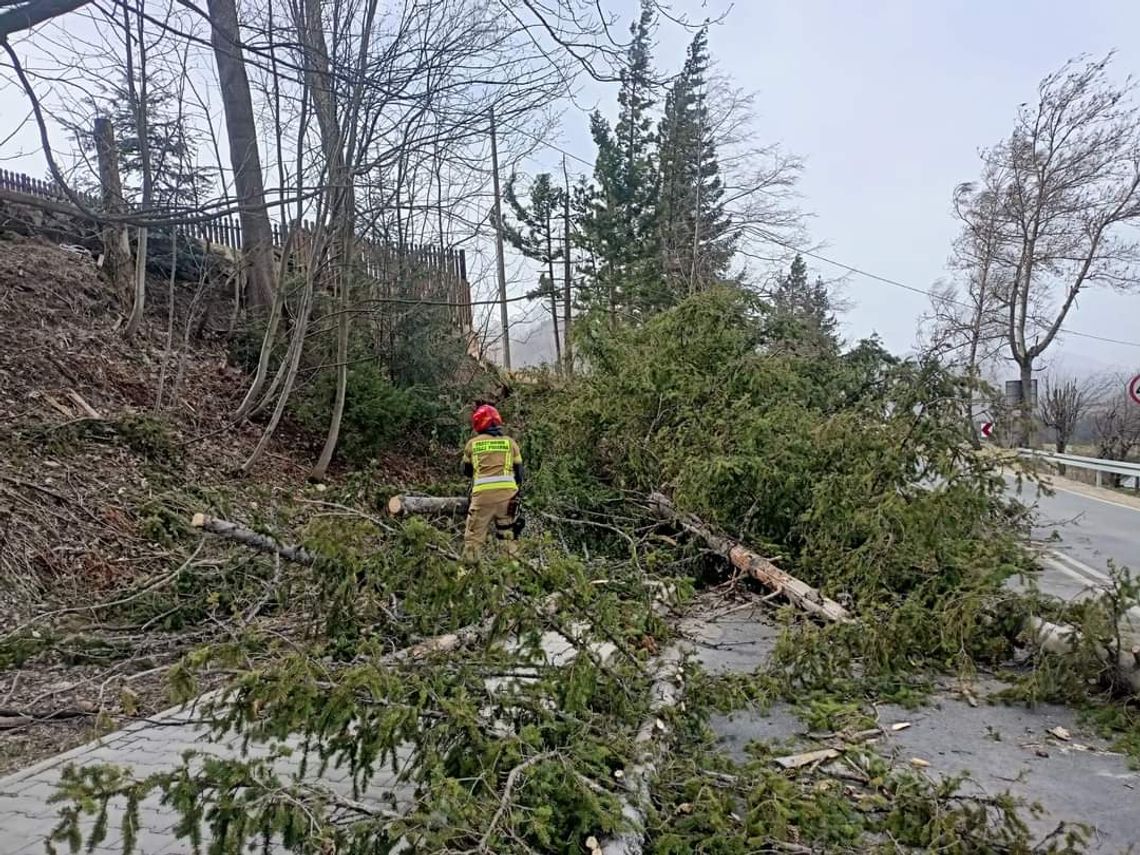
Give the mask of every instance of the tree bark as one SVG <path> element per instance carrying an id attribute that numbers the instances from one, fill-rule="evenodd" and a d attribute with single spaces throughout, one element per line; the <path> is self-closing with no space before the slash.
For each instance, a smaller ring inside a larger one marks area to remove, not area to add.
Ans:
<path id="1" fill-rule="evenodd" d="M 649 498 L 650 509 L 659 517 L 675 524 L 690 534 L 703 540 L 710 549 L 753 578 L 772 590 L 780 593 L 801 610 L 830 621 L 843 622 L 851 620 L 849 613 L 839 604 L 823 596 L 819 591 L 775 566 L 771 562 L 732 539 L 715 533 L 696 516 L 678 511 L 666 497 L 659 493 L 652 493 Z"/>
<path id="2" fill-rule="evenodd" d="M 388 504 L 389 513 L 394 516 L 413 514 L 440 514 L 466 512 L 469 504 L 469 497 L 432 497 L 401 495 L 395 495 L 390 498 Z"/>
<path id="3" fill-rule="evenodd" d="M 101 187 L 103 212 L 109 214 L 123 214 L 126 210 L 118 162 L 118 152 L 112 123 L 108 118 L 100 117 L 94 121 L 94 135 Z M 126 228 L 120 223 L 106 223 L 102 230 L 104 264 L 116 295 L 126 305 L 130 305 L 132 288 L 130 246 Z"/>
<path id="4" fill-rule="evenodd" d="M 238 542 L 257 551 L 278 555 L 286 560 L 307 565 L 314 564 L 316 557 L 298 545 L 283 544 L 272 537 L 258 533 L 239 524 L 198 513 L 191 520 L 192 527 Z"/>
<path id="5" fill-rule="evenodd" d="M 626 831 L 602 840 L 594 851 L 603 855 L 641 855 L 644 847 L 646 818 L 651 801 L 650 782 L 656 775 L 657 765 L 666 751 L 666 741 L 671 735 L 671 729 L 665 724 L 667 711 L 677 705 L 683 694 L 683 684 L 681 680 L 682 656 L 674 647 L 663 654 L 655 671 L 655 678 L 651 688 L 650 713 L 637 732 L 634 743 L 637 748 L 635 763 L 624 770 L 624 783 L 628 795 L 623 799 L 622 816 L 629 826 Z"/>
<path id="6" fill-rule="evenodd" d="M 1019 364 L 1020 390 L 1020 397 L 1018 438 L 1020 447 L 1033 447 L 1034 442 L 1032 396 L 1032 361 L 1024 361 Z"/>
<path id="7" fill-rule="evenodd" d="M 502 348 L 503 366 L 509 374 L 512 369 L 509 327 L 503 236 L 503 225 L 498 161 L 496 123 L 493 107 L 490 111 L 490 126 L 496 245 L 496 267 L 498 280 L 502 334 Z"/>
<path id="8" fill-rule="evenodd" d="M 1053 623 L 1037 617 L 1030 617 L 1026 620 L 1024 631 L 1034 645 L 1043 652 L 1054 655 L 1067 655 L 1075 651 L 1079 635 L 1073 627 Z M 1103 645 L 1097 644 L 1094 649 L 1097 657 L 1106 667 L 1115 669 L 1116 680 L 1121 687 L 1126 687 L 1134 696 L 1140 696 L 1140 644 L 1128 649 L 1117 650 L 1115 654 Z"/>
<path id="9" fill-rule="evenodd" d="M 563 156 L 564 188 L 563 207 L 564 230 L 563 301 L 563 331 L 564 341 L 563 356 L 565 360 L 565 373 L 568 377 L 573 375 L 573 355 L 571 335 L 572 312 L 571 307 L 572 296 L 571 251 L 571 231 L 570 188 L 565 156 Z"/>
<path id="10" fill-rule="evenodd" d="M 246 270 L 246 296 L 250 307 L 262 309 L 271 305 L 273 297 L 273 275 L 274 263 L 271 225 L 267 209 L 252 101 L 242 52 L 238 19 L 234 0 L 207 0 L 211 29 L 211 39 L 218 71 L 236 193 L 241 206 L 240 219 L 242 229 L 243 259 Z"/>

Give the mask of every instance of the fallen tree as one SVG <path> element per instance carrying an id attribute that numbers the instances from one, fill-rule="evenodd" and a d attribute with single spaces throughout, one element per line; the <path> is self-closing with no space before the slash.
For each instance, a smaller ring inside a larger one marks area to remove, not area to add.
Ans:
<path id="1" fill-rule="evenodd" d="M 1078 630 L 1070 626 L 1050 622 L 1038 617 L 1028 617 L 1025 622 L 1024 633 L 1031 643 L 1044 653 L 1059 656 L 1067 656 L 1076 653 L 1083 641 Z M 1128 649 L 1113 650 L 1102 644 L 1094 643 L 1091 648 L 1097 659 L 1108 669 L 1114 669 L 1115 682 L 1122 688 L 1127 688 L 1133 695 L 1140 696 L 1140 644 Z"/>
<path id="2" fill-rule="evenodd" d="M 770 561 L 736 541 L 713 531 L 697 517 L 677 510 L 664 494 L 652 493 L 648 500 L 650 509 L 661 519 L 672 523 L 704 541 L 709 548 L 760 583 L 784 596 L 800 609 L 829 621 L 847 621 L 851 619 L 846 609 L 838 603 L 823 596 L 818 590 L 777 567 Z M 394 516 L 418 514 L 430 515 L 465 511 L 469 502 L 468 497 L 434 497 L 393 495 L 388 502 L 388 512 Z"/>
<path id="3" fill-rule="evenodd" d="M 818 590 L 777 567 L 773 563 L 736 541 L 713 531 L 695 515 L 684 513 L 676 509 L 667 497 L 659 493 L 649 495 L 649 506 L 658 517 L 673 523 L 688 533 L 702 540 L 713 551 L 760 583 L 784 596 L 798 608 L 829 621 L 844 622 L 852 619 L 846 609 L 838 603 L 823 596 Z"/>
<path id="4" fill-rule="evenodd" d="M 269 536 L 258 533 L 239 524 L 198 513 L 192 517 L 191 526 L 221 537 L 229 539 L 261 552 L 278 555 L 286 560 L 301 564 L 310 565 L 314 563 L 315 557 L 300 546 L 283 544 Z"/>
<path id="5" fill-rule="evenodd" d="M 405 495 L 393 495 L 388 502 L 388 510 L 391 515 L 396 516 L 418 514 L 428 515 L 433 514 L 449 514 L 466 512 L 469 504 L 469 498 L 465 496 L 461 497 L 436 497 Z"/>
<path id="6" fill-rule="evenodd" d="M 651 690 L 651 702 L 649 715 L 639 728 L 635 740 L 638 751 L 634 764 L 623 771 L 627 797 L 623 800 L 622 815 L 629 827 L 621 833 L 602 840 L 592 851 L 593 855 L 641 855 L 645 844 L 647 814 L 651 802 L 650 783 L 655 776 L 658 763 L 665 754 L 672 731 L 662 716 L 679 703 L 683 694 L 682 657 L 679 650 L 672 648 L 663 654 L 657 668 Z"/>

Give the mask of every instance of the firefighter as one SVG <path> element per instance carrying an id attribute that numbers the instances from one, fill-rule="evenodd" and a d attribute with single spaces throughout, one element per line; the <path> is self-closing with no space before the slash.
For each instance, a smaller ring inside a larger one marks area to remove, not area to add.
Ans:
<path id="1" fill-rule="evenodd" d="M 523 482 L 524 471 L 518 442 L 503 433 L 501 416 L 493 406 L 484 403 L 474 410 L 471 421 L 475 435 L 466 444 L 463 457 L 463 475 L 472 479 L 470 501 L 465 530 L 463 558 L 468 563 L 476 562 L 490 529 L 493 525 L 497 539 L 502 540 L 508 555 L 513 555 L 516 548 L 515 540 L 519 529 L 519 492 Z"/>

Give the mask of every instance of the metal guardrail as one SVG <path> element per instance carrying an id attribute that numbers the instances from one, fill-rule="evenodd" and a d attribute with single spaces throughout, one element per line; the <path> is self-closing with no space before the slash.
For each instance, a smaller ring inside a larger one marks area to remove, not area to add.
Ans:
<path id="1" fill-rule="evenodd" d="M 1063 466 L 1086 469 L 1096 471 L 1096 486 L 1102 486 L 1102 475 L 1106 472 L 1117 475 L 1137 479 L 1136 485 L 1140 486 L 1140 464 L 1072 455 L 1033 449 L 1021 448 L 1017 453 L 1023 457 L 1042 460 Z"/>

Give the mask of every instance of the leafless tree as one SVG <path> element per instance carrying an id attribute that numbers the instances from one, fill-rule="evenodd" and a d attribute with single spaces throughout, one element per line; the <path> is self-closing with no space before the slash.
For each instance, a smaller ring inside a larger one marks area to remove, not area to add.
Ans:
<path id="1" fill-rule="evenodd" d="M 1044 380 L 1043 389 L 1039 399 L 1039 416 L 1042 424 L 1053 431 L 1056 451 L 1063 454 L 1081 422 L 1095 405 L 1098 398 L 1099 384 L 1091 378 L 1068 378 L 1048 374 Z"/>
<path id="2" fill-rule="evenodd" d="M 1095 410 L 1091 419 L 1096 440 L 1098 457 L 1113 460 L 1125 460 L 1140 444 L 1140 408 L 1124 390 L 1128 379 L 1123 376 L 1116 376 L 1104 381 L 1116 389 Z M 1115 485 L 1119 483 L 1119 476 L 1112 476 Z"/>
<path id="3" fill-rule="evenodd" d="M 1041 81 L 1035 101 L 1021 106 L 1013 132 L 1005 141 L 983 152 L 983 179 L 964 190 L 963 201 L 969 208 L 985 208 L 989 197 L 998 205 L 986 240 L 996 248 L 1003 286 L 998 295 L 1009 355 L 1019 368 L 1022 392 L 1020 443 L 1029 443 L 1032 420 L 1029 398 L 1034 364 L 1057 338 L 1080 293 L 1098 285 L 1125 291 L 1134 287 L 1140 259 L 1140 246 L 1126 228 L 1140 221 L 1140 121 L 1131 80 L 1119 86 L 1107 77 L 1111 55 L 1096 61 L 1074 60 Z"/>
<path id="4" fill-rule="evenodd" d="M 266 201 L 261 161 L 249 82 L 244 60 L 235 0 L 208 0 L 211 40 L 216 60 L 236 193 L 241 203 L 240 216 L 242 231 L 243 266 L 246 278 L 246 292 L 250 305 L 259 308 L 267 308 L 273 300 L 273 257 L 272 234 Z"/>
<path id="5" fill-rule="evenodd" d="M 964 405 L 964 420 L 968 424 L 972 443 L 978 449 L 981 445 L 975 413 L 977 396 L 981 391 L 982 367 L 996 358 L 1005 345 L 1005 328 L 1002 321 L 1000 295 L 1007 290 L 999 257 L 998 222 L 1001 200 L 992 193 L 976 192 L 971 185 L 960 185 L 954 196 L 954 210 L 962 226 L 953 246 L 950 262 L 961 284 L 945 284 L 934 288 L 931 297 L 931 309 L 919 326 L 923 333 L 923 350 L 962 372 L 967 381 Z"/>

